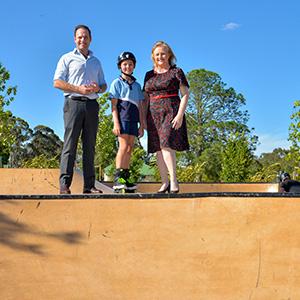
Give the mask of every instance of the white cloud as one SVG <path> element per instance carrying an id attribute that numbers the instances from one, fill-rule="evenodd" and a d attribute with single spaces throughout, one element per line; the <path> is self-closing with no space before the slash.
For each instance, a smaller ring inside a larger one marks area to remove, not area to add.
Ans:
<path id="1" fill-rule="evenodd" d="M 233 22 L 230 22 L 224 25 L 223 26 L 222 30 L 234 30 L 238 29 L 241 25 L 237 23 Z"/>
<path id="2" fill-rule="evenodd" d="M 289 149 L 290 145 L 290 143 L 287 139 L 287 137 L 279 136 L 281 135 L 258 134 L 259 140 L 259 144 L 255 153 L 258 156 L 263 153 L 268 153 L 272 152 L 275 148 L 278 148 Z"/>

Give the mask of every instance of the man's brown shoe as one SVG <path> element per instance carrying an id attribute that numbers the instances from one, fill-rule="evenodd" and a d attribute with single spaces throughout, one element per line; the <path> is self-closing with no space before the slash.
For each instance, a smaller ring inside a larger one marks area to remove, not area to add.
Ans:
<path id="1" fill-rule="evenodd" d="M 82 192 L 85 194 L 98 194 L 103 193 L 101 190 L 94 187 L 90 188 L 92 189 L 86 189 Z"/>
<path id="2" fill-rule="evenodd" d="M 67 185 L 63 185 L 61 186 L 60 187 L 60 194 L 71 194 L 71 192 L 69 188 L 70 187 L 65 186 Z"/>

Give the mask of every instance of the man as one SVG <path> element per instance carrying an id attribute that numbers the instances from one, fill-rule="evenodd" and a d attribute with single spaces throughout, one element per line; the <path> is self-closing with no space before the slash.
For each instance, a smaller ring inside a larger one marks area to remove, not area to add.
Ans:
<path id="1" fill-rule="evenodd" d="M 83 156 L 83 174 L 84 180 L 83 193 L 102 193 L 102 191 L 95 188 L 95 179 L 94 160 L 96 136 L 98 127 L 98 119 L 99 105 L 97 101 L 98 93 L 104 93 L 107 87 L 102 67 L 100 62 L 89 49 L 92 37 L 90 29 L 84 25 L 77 25 L 74 31 L 74 39 L 76 46 L 74 50 L 62 56 L 59 61 L 54 76 L 54 87 L 64 91 L 65 102 L 64 103 L 64 125 L 65 129 L 64 138 L 64 144 L 61 156 L 60 169 L 60 194 L 71 194 L 70 188 L 73 175 L 73 171 L 79 137 L 81 133 Z"/>
<path id="2" fill-rule="evenodd" d="M 280 192 L 281 192 L 300 193 L 300 182 L 291 179 L 291 178 L 289 174 L 285 172 L 283 172 L 280 176 Z"/>

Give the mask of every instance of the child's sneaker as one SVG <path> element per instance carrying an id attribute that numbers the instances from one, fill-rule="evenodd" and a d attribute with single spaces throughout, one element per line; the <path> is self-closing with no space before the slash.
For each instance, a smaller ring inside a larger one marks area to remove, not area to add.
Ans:
<path id="1" fill-rule="evenodd" d="M 124 178 L 126 181 L 127 190 L 129 191 L 133 191 L 137 189 L 135 188 L 137 188 L 135 183 L 134 182 L 130 177 L 130 171 L 127 169 L 125 169 L 124 172 Z"/>
<path id="2" fill-rule="evenodd" d="M 116 172 L 115 176 L 114 181 L 113 189 L 116 191 L 122 190 L 122 189 L 126 190 L 127 189 L 126 180 L 124 177 L 124 170 L 122 169 L 117 169 Z"/>
<path id="3" fill-rule="evenodd" d="M 137 187 L 135 183 L 129 178 L 125 180 L 127 181 L 126 182 L 127 190 L 134 190 L 132 191 L 136 190 Z"/>

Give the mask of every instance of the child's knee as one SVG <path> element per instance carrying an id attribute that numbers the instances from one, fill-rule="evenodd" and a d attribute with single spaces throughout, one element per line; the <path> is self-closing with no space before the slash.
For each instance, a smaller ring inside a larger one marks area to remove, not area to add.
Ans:
<path id="1" fill-rule="evenodd" d="M 128 145 L 127 148 L 127 153 L 130 154 L 132 153 L 133 149 L 133 145 Z"/>

